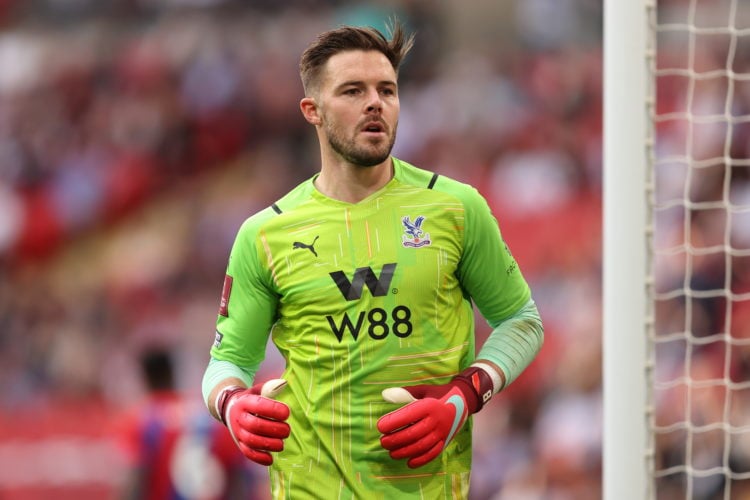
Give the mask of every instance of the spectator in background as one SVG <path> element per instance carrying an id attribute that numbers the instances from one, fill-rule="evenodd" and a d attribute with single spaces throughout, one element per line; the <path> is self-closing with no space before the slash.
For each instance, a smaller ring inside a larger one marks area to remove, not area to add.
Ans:
<path id="1" fill-rule="evenodd" d="M 148 393 L 146 401 L 132 412 L 122 423 L 120 441 L 126 457 L 128 472 L 122 490 L 121 498 L 136 500 L 188 500 L 192 499 L 211 500 L 250 498 L 253 481 L 250 468 L 224 429 L 208 416 L 200 405 L 193 404 L 176 391 L 172 355 L 167 349 L 153 348 L 143 352 L 139 361 Z"/>

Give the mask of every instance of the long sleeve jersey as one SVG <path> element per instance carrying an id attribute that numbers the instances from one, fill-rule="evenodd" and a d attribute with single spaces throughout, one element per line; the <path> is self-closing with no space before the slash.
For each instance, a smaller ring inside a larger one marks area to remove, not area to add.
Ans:
<path id="1" fill-rule="evenodd" d="M 388 387 L 427 383 L 446 383 L 475 359 L 473 303 L 488 321 L 496 323 L 518 311 L 530 298 L 530 290 L 484 198 L 472 186 L 420 169 L 394 158 L 394 176 L 384 187 L 356 204 L 329 199 L 314 188 L 314 178 L 302 183 L 270 207 L 249 218 L 240 228 L 230 256 L 211 358 L 229 362 L 254 372 L 263 359 L 269 334 L 285 360 L 288 386 L 277 398 L 291 407 L 291 434 L 271 467 L 271 483 L 275 498 L 466 498 L 471 464 L 471 425 L 465 425 L 437 459 L 418 469 L 408 469 L 404 460 L 393 460 L 380 445 L 376 423 L 378 418 L 397 407 L 382 400 L 381 391 Z"/>

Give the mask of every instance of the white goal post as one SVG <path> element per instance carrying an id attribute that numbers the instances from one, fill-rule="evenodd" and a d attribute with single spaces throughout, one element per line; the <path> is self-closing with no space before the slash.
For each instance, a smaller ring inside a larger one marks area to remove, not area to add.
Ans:
<path id="1" fill-rule="evenodd" d="M 647 413 L 647 378 L 646 303 L 647 250 L 646 233 L 647 209 L 647 159 L 646 140 L 649 123 L 649 72 L 647 67 L 648 13 L 646 0 L 605 0 L 603 32 L 604 46 L 603 88 L 604 92 L 603 185 L 603 486 L 604 500 L 630 500 L 648 498 L 649 481 L 646 454 L 648 448 Z"/>

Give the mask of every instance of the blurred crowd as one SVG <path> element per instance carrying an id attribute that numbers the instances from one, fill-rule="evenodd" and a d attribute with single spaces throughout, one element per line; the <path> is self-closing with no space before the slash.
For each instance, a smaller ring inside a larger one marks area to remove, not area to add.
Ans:
<path id="1" fill-rule="evenodd" d="M 302 92 L 297 69 L 299 54 L 316 33 L 342 23 L 383 25 L 395 13 L 417 32 L 417 44 L 402 69 L 400 90 L 402 113 L 394 155 L 415 164 L 473 184 L 489 199 L 506 238 L 530 284 L 545 323 L 546 345 L 529 370 L 476 417 L 472 499 L 595 499 L 601 496 L 601 344 L 602 338 L 601 259 L 602 95 L 601 2 L 594 0 L 540 0 L 484 2 L 393 0 L 374 3 L 333 1 L 247 2 L 212 0 L 0 1 L 0 388 L 0 413 L 6 426 L 19 411 L 49 413 L 74 408 L 116 415 L 144 397 L 137 364 L 139 353 L 157 344 L 170 350 L 177 360 L 178 388 L 188 399 L 200 397 L 200 379 L 208 356 L 228 251 L 240 223 L 318 170 L 318 143 L 297 109 Z M 724 288 L 725 278 L 694 263 L 694 290 Z M 694 238 L 722 237 L 712 213 L 692 218 Z M 732 177 L 734 203 L 748 204 L 748 176 L 737 168 Z M 715 300 L 705 312 L 705 335 L 719 334 L 725 325 L 708 320 L 722 315 Z M 275 376 L 283 366 L 271 347 L 259 377 Z M 750 259 L 737 256 L 731 269 L 747 283 Z M 660 286 L 678 281 L 686 266 L 666 265 L 674 272 L 659 278 Z M 675 175 L 659 181 L 679 192 L 686 165 Z M 687 301 L 673 300 L 670 318 L 678 323 Z M 668 94 L 667 110 L 688 91 L 679 85 Z M 720 198 L 722 181 L 695 186 Z M 683 128 L 660 128 L 676 145 Z M 478 319 L 480 341 L 490 329 Z M 0 493 L 12 479 L 0 473 Z M 750 94 L 744 94 L 737 106 L 750 105 Z M 0 439 L 0 463 L 8 459 Z"/>

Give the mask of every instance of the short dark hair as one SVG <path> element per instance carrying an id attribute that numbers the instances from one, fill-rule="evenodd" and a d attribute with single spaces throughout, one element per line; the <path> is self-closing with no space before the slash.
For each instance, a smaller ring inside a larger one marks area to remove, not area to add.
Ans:
<path id="1" fill-rule="evenodd" d="M 387 28 L 391 36 L 390 40 L 376 28 L 366 27 L 342 26 L 338 28 L 321 33 L 317 38 L 302 54 L 299 66 L 303 86 L 306 96 L 317 86 L 322 68 L 333 55 L 345 51 L 353 50 L 378 51 L 385 55 L 397 73 L 404 58 L 415 42 L 413 34 L 407 36 L 401 23 L 394 19 Z"/>

